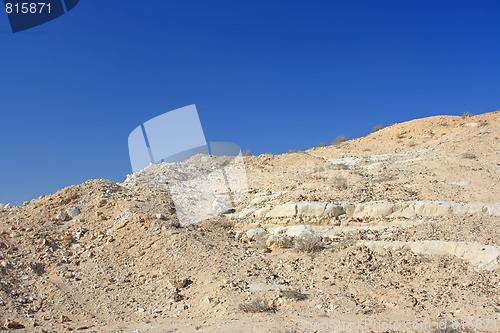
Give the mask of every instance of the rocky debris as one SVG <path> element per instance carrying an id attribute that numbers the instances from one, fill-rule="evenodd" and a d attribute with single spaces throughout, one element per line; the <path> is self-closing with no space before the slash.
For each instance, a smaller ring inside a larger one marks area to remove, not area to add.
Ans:
<path id="1" fill-rule="evenodd" d="M 248 290 L 254 292 L 259 292 L 276 291 L 291 290 L 290 286 L 284 285 L 273 284 L 259 283 L 251 283 L 253 284 L 248 284 Z"/>

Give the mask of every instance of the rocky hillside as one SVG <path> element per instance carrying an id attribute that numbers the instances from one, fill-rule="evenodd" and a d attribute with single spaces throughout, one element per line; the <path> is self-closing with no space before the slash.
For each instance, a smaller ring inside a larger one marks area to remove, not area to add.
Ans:
<path id="1" fill-rule="evenodd" d="M 334 325 L 364 320 L 373 324 L 343 331 L 384 331 L 372 326 L 375 321 L 415 325 L 392 331 L 430 331 L 445 323 L 449 332 L 466 331 L 451 325 L 475 319 L 468 331 L 491 332 L 500 330 L 500 111 L 471 117 L 436 116 L 393 125 L 361 138 L 296 153 L 244 157 L 249 189 L 244 201 L 236 207 L 201 223 L 181 227 L 171 194 L 166 188 L 146 186 L 139 181 L 144 174 L 158 175 L 167 165 L 151 166 L 120 184 L 105 180 L 91 180 L 33 200 L 17 207 L 0 205 L 0 317 L 3 328 L 39 332 L 79 331 L 86 332 L 325 332 L 334 330 Z"/>

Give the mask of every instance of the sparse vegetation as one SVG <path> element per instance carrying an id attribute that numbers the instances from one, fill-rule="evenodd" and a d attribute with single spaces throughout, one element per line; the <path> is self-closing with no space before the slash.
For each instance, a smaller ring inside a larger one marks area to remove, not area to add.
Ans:
<path id="1" fill-rule="evenodd" d="M 403 134 L 403 133 L 399 133 L 397 136 L 398 139 L 403 139 L 407 137 Z"/>
<path id="2" fill-rule="evenodd" d="M 321 147 L 325 147 L 328 145 L 326 143 L 322 142 L 320 143 L 316 146 L 317 148 Z"/>
<path id="3" fill-rule="evenodd" d="M 469 152 L 465 152 L 467 153 L 463 153 L 461 156 L 464 158 L 469 159 L 475 159 L 478 157 L 474 154 Z"/>
<path id="4" fill-rule="evenodd" d="M 267 235 L 266 234 L 262 234 L 255 238 L 255 239 L 253 243 L 253 247 L 259 250 L 265 251 L 268 250 L 267 243 L 266 244 L 267 239 Z"/>
<path id="5" fill-rule="evenodd" d="M 346 141 L 346 140 L 345 136 L 340 136 L 335 139 L 335 140 L 331 142 L 331 145 L 334 146 L 338 145 Z"/>
<path id="6" fill-rule="evenodd" d="M 467 111 L 462 114 L 462 118 L 465 118 L 474 116 L 474 114 L 470 113 L 472 112 Z"/>
<path id="7" fill-rule="evenodd" d="M 344 177 L 338 176 L 333 179 L 333 185 L 336 189 L 341 190 L 343 190 L 347 189 L 348 185 L 347 179 Z"/>
<path id="8" fill-rule="evenodd" d="M 295 153 L 295 150 L 291 149 L 290 150 L 289 148 L 288 153 Z"/>
<path id="9" fill-rule="evenodd" d="M 413 147 L 417 146 L 417 143 L 416 143 L 412 141 L 408 143 L 408 147 Z"/>
<path id="10" fill-rule="evenodd" d="M 396 180 L 397 178 L 394 174 L 382 173 L 384 174 L 380 174 L 376 177 L 374 177 L 373 182 L 382 183 L 386 182 L 390 182 Z"/>
<path id="11" fill-rule="evenodd" d="M 243 156 L 252 156 L 251 151 L 247 149 L 248 150 L 244 150 L 242 153 Z"/>
<path id="12" fill-rule="evenodd" d="M 256 313 L 269 312 L 273 312 L 277 309 L 273 306 L 270 306 L 265 300 L 258 298 L 248 303 L 242 304 L 239 305 L 240 310 L 247 313 Z"/>
<path id="13" fill-rule="evenodd" d="M 347 164 L 343 163 L 338 163 L 340 164 L 334 164 L 332 165 L 332 169 L 343 170 L 349 170 L 349 166 Z"/>
<path id="14" fill-rule="evenodd" d="M 321 241 L 321 237 L 317 236 L 308 236 L 306 237 L 299 237 L 295 239 L 294 248 L 296 251 L 301 252 L 305 252 L 309 253 L 318 251 L 324 248 Z"/>
<path id="15" fill-rule="evenodd" d="M 384 128 L 383 126 L 379 124 L 379 125 L 374 126 L 372 129 L 372 131 L 373 133 L 378 131 Z"/>
<path id="16" fill-rule="evenodd" d="M 307 299 L 307 295 L 303 294 L 300 290 L 301 289 L 296 289 L 292 290 L 284 290 L 281 292 L 281 296 L 287 299 L 299 300 L 303 300 Z"/>

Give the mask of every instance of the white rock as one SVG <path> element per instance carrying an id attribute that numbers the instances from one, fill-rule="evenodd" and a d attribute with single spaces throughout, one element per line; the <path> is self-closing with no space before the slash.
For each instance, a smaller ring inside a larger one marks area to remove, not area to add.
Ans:
<path id="1" fill-rule="evenodd" d="M 448 202 L 418 201 L 415 204 L 415 213 L 420 216 L 427 217 L 436 217 L 450 215 L 452 212 L 452 204 Z"/>
<path id="2" fill-rule="evenodd" d="M 469 208 L 467 204 L 464 204 L 455 202 L 454 204 L 453 202 L 451 209 L 451 213 L 456 215 L 467 214 L 468 212 L 468 208 Z"/>
<path id="3" fill-rule="evenodd" d="M 268 229 L 268 230 L 272 235 L 285 234 L 287 229 L 290 227 L 288 226 L 278 226 L 280 227 L 271 228 L 273 229 Z"/>
<path id="4" fill-rule="evenodd" d="M 394 204 L 386 202 L 371 202 L 357 205 L 352 216 L 361 218 L 364 217 L 368 217 L 381 218 L 386 217 L 393 213 L 394 208 Z"/>
<path id="5" fill-rule="evenodd" d="M 289 238 L 282 235 L 272 235 L 267 239 L 266 244 L 269 248 L 285 248 L 290 247 L 291 243 L 291 242 Z"/>
<path id="6" fill-rule="evenodd" d="M 321 217 L 325 215 L 325 213 L 326 203 L 316 202 L 299 202 L 296 204 L 297 210 L 297 214 L 300 216 L 317 217 Z"/>
<path id="7" fill-rule="evenodd" d="M 240 218 L 244 218 L 250 215 L 253 211 L 251 208 L 246 208 L 242 209 L 238 214 L 239 219 Z"/>
<path id="8" fill-rule="evenodd" d="M 56 216 L 57 221 L 58 220 L 64 221 L 68 219 L 68 215 L 66 213 L 62 212 L 60 213 Z"/>
<path id="9" fill-rule="evenodd" d="M 352 203 L 346 202 L 348 203 L 342 203 L 342 208 L 345 212 L 347 216 L 352 216 L 354 212 L 356 209 L 356 205 Z"/>
<path id="10" fill-rule="evenodd" d="M 66 211 L 72 218 L 78 216 L 80 214 L 80 210 L 79 209 L 75 207 L 70 207 L 72 208 L 68 208 Z"/>
<path id="11" fill-rule="evenodd" d="M 283 217 L 292 217 L 296 215 L 297 211 L 297 205 L 294 203 L 287 203 L 280 205 L 273 208 L 264 216 L 269 217 L 276 218 Z"/>
<path id="12" fill-rule="evenodd" d="M 132 213 L 128 211 L 126 211 L 122 212 L 119 216 L 118 214 L 117 219 L 127 219 L 131 217 L 132 217 L 133 214 Z"/>
<path id="13" fill-rule="evenodd" d="M 219 214 L 221 214 L 228 211 L 229 209 L 227 205 L 222 201 L 218 199 L 215 199 L 212 204 L 212 206 L 213 210 Z"/>
<path id="14" fill-rule="evenodd" d="M 486 212 L 494 216 L 500 216 L 500 203 L 486 203 L 484 207 L 486 208 Z"/>
<path id="15" fill-rule="evenodd" d="M 417 254 L 425 254 L 438 255 L 449 254 L 454 255 L 471 263 L 471 264 L 483 269 L 492 270 L 500 268 L 499 260 L 500 256 L 500 248 L 496 246 L 485 245 L 477 243 L 467 242 L 451 242 L 431 240 L 427 241 L 404 242 L 400 241 L 370 241 L 364 240 L 358 242 L 357 245 L 365 246 L 372 248 L 400 249 L 405 248 Z"/>
<path id="16" fill-rule="evenodd" d="M 246 235 L 249 240 L 254 240 L 263 235 L 266 234 L 266 230 L 262 228 L 255 228 L 246 231 Z"/>
<path id="17" fill-rule="evenodd" d="M 416 217 L 415 208 L 414 204 L 411 202 L 399 202 L 401 203 L 397 203 L 393 204 L 393 211 L 391 215 L 390 213 L 390 217 L 407 218 L 414 218 Z"/>
<path id="18" fill-rule="evenodd" d="M 325 211 L 324 213 L 326 216 L 335 217 L 335 218 L 341 215 L 346 213 L 341 205 L 337 205 L 328 203 L 325 209 Z"/>
<path id="19" fill-rule="evenodd" d="M 310 226 L 302 225 L 298 225 L 296 226 L 290 226 L 286 231 L 286 235 L 289 237 L 307 237 L 312 235 L 313 234 L 313 230 Z"/>
<path id="20" fill-rule="evenodd" d="M 261 218 L 265 217 L 267 213 L 271 210 L 271 207 L 264 207 L 259 209 L 254 212 L 254 216 L 257 218 Z"/>
<path id="21" fill-rule="evenodd" d="M 467 206 L 467 211 L 469 214 L 473 214 L 482 213 L 486 211 L 486 208 L 484 203 L 478 202 L 474 202 L 476 203 L 469 203 L 465 206 Z"/>

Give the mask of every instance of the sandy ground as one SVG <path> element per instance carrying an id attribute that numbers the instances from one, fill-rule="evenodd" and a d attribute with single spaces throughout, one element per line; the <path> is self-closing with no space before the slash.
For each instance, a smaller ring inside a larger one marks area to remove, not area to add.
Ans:
<path id="1" fill-rule="evenodd" d="M 455 332 L 500 332 L 500 305 L 498 257 L 488 269 L 474 262 L 484 254 L 443 253 L 424 246 L 420 252 L 412 248 L 368 247 L 363 241 L 422 244 L 430 240 L 448 244 L 475 244 L 485 251 L 500 249 L 500 216 L 486 208 L 464 213 L 452 213 L 435 210 L 410 218 L 375 215 L 359 217 L 347 214 L 319 216 L 295 213 L 274 216 L 259 213 L 287 203 L 362 204 L 372 203 L 447 202 L 474 205 L 486 203 L 494 206 L 500 202 L 500 115 L 499 111 L 471 117 L 436 116 L 393 125 L 366 136 L 334 145 L 295 153 L 244 157 L 249 191 L 246 199 L 232 210 L 197 224 L 180 226 L 171 194 L 164 188 L 144 188 L 131 177 L 123 184 L 102 180 L 91 180 L 30 201 L 18 207 L 5 207 L 0 210 L 0 318 L 5 330 L 40 332 L 78 331 L 87 332 Z M 304 237 L 273 233 L 280 226 L 309 226 L 313 232 Z M 327 236 L 317 231 L 321 228 L 337 227 Z"/>

